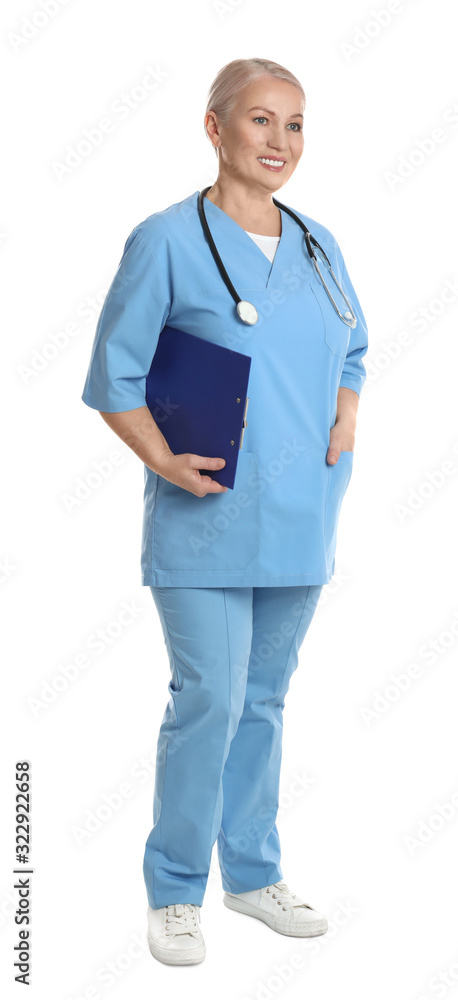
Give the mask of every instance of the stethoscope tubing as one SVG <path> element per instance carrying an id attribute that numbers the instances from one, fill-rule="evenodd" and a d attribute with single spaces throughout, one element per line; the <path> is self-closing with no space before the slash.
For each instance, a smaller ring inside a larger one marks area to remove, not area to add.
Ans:
<path id="1" fill-rule="evenodd" d="M 216 264 L 229 292 L 237 305 L 241 300 L 232 283 L 224 266 L 218 251 L 206 219 L 203 203 L 204 197 L 212 185 L 210 185 L 199 193 L 199 214 L 202 225 Z"/>
<path id="2" fill-rule="evenodd" d="M 308 253 L 318 277 L 326 292 L 334 308 L 341 319 L 348 326 L 355 328 L 357 320 L 348 298 L 338 282 L 326 253 L 297 214 L 273 197 L 272 202 L 281 210 L 285 211 L 300 227 L 304 234 Z M 219 253 L 207 222 L 204 209 L 204 198 L 213 185 L 209 185 L 199 193 L 198 202 L 199 217 L 207 240 L 221 276 L 237 307 L 242 301 L 230 279 Z M 322 276 L 314 248 L 318 249 L 324 260 L 325 265 L 329 272 L 335 284 L 347 305 L 351 316 L 351 321 L 342 315 Z"/>

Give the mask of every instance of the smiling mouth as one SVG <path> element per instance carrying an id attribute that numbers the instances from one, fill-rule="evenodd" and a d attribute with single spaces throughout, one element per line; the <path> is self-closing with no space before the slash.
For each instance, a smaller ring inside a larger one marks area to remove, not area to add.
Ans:
<path id="1" fill-rule="evenodd" d="M 257 157 L 258 161 L 263 165 L 271 168 L 272 169 L 281 169 L 285 165 L 286 161 L 281 159 L 270 158 L 262 157 Z"/>

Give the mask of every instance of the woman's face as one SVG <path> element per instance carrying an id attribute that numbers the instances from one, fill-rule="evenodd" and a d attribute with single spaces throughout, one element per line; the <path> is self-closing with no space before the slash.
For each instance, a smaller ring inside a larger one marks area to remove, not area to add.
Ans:
<path id="1" fill-rule="evenodd" d="M 229 124 L 223 129 L 214 112 L 209 112 L 205 123 L 219 150 L 219 170 L 234 179 L 238 179 L 250 185 L 269 190 L 276 190 L 287 182 L 296 168 L 303 151 L 303 121 L 304 103 L 299 90 L 291 83 L 268 76 L 250 84 L 239 93 L 237 102 L 232 112 Z M 276 158 L 283 162 L 275 168 L 260 162 L 261 158 Z"/>

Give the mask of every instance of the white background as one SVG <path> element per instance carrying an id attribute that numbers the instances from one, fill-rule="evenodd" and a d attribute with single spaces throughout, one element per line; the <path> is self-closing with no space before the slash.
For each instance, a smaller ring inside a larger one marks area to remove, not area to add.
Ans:
<path id="1" fill-rule="evenodd" d="M 85 997 L 150 997 L 181 989 L 202 997 L 267 1000 L 272 996 L 337 997 L 345 983 L 354 998 L 417 1000 L 452 994 L 458 981 L 457 902 L 456 634 L 458 618 L 456 525 L 458 444 L 456 409 L 457 293 L 445 291 L 457 278 L 458 81 L 456 71 L 456 8 L 451 0 L 388 3 L 245 0 L 219 5 L 206 0 L 155 5 L 143 0 L 70 0 L 47 19 L 38 0 L 3 3 L 1 42 L 3 124 L 1 240 L 2 290 L 2 504 L 0 605 L 4 620 L 0 917 L 4 996 L 21 992 L 14 982 L 14 762 L 30 758 L 33 778 L 32 995 L 52 1000 Z M 283 875 L 291 888 L 328 916 L 329 934 L 308 941 L 281 936 L 260 922 L 225 909 L 215 850 L 201 917 L 208 955 L 203 964 L 179 969 L 157 963 L 146 949 L 146 896 L 142 871 L 144 843 L 151 827 L 156 738 L 168 696 L 169 663 L 151 593 L 139 583 L 143 472 L 140 461 L 81 400 L 98 313 L 129 233 L 140 220 L 216 180 L 216 158 L 202 126 L 208 88 L 219 69 L 233 58 L 269 57 L 295 72 L 306 90 L 305 149 L 298 169 L 278 197 L 330 228 L 340 245 L 369 326 L 368 375 L 359 406 L 354 470 L 340 518 L 335 580 L 327 585 L 302 648 L 285 709 L 280 826 Z M 116 124 L 102 142 L 59 180 L 55 164 L 106 116 Z M 125 601 L 136 605 L 139 614 L 99 655 L 89 651 L 89 636 L 116 620 Z M 164 81 L 122 119 L 113 104 L 140 84 L 149 67 L 162 72 Z M 67 496 L 115 451 L 120 462 L 98 488 L 69 510 Z M 75 833 L 126 782 L 132 795 L 79 844 Z M 84 651 L 91 661 L 40 711 L 33 705 Z M 150 761 L 147 781 L 138 777 L 141 758 Z M 100 977 L 113 962 L 113 979 Z"/>

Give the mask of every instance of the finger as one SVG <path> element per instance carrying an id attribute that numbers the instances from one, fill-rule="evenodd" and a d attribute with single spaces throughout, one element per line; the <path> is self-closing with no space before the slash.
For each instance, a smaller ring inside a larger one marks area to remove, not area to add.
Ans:
<path id="1" fill-rule="evenodd" d="M 202 456 L 191 454 L 190 458 L 193 466 L 198 469 L 202 468 L 210 470 L 216 470 L 224 467 L 226 463 L 224 459 L 219 457 L 214 457 Z"/>
<path id="2" fill-rule="evenodd" d="M 227 492 L 228 487 L 224 486 L 220 484 L 215 480 L 211 479 L 211 477 L 205 475 L 201 475 L 197 474 L 199 478 L 199 485 L 203 487 L 207 492 Z"/>
<path id="3" fill-rule="evenodd" d="M 327 456 L 326 456 L 328 464 L 334 464 L 337 462 L 340 455 L 340 449 L 334 444 L 329 446 L 327 453 Z"/>
<path id="4" fill-rule="evenodd" d="M 219 492 L 227 492 L 228 487 L 220 484 L 215 481 L 210 479 L 210 483 L 208 487 L 208 492 L 216 493 Z M 209 477 L 204 477 L 207 478 Z"/>

